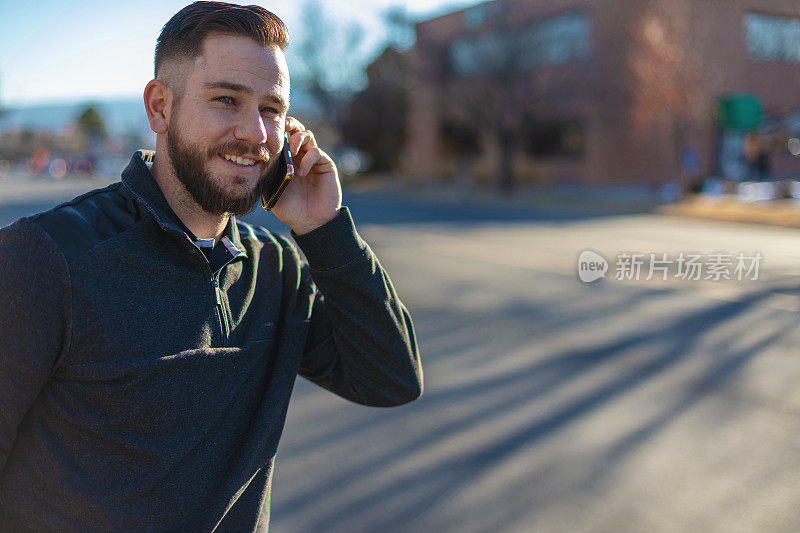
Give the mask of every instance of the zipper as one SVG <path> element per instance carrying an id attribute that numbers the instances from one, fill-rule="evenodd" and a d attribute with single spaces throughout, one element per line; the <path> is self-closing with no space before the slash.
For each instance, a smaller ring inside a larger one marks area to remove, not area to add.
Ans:
<path id="1" fill-rule="evenodd" d="M 214 287 L 217 311 L 223 335 L 223 344 L 227 347 L 230 332 L 226 314 L 223 305 L 219 285 L 219 281 L 217 276 L 212 273 L 211 280 Z M 160 217 L 144 200 L 140 195 L 129 189 L 132 194 L 139 199 L 139 202 L 150 212 L 153 217 L 165 230 L 173 233 L 177 233 L 176 231 L 165 227 L 160 221 Z M 206 256 L 196 245 L 189 243 L 194 253 L 199 253 L 205 262 L 210 272 L 210 265 Z M 184 232 L 180 232 L 180 235 L 185 236 Z M 184 239 L 181 239 L 182 242 L 189 242 Z"/>
<path id="2" fill-rule="evenodd" d="M 212 276 L 212 282 L 214 286 L 218 315 L 223 335 L 223 341 L 224 345 L 227 345 L 229 334 L 229 325 L 227 320 L 227 316 L 224 309 L 221 296 L 221 292 L 219 286 L 219 280 L 217 276 Z"/>

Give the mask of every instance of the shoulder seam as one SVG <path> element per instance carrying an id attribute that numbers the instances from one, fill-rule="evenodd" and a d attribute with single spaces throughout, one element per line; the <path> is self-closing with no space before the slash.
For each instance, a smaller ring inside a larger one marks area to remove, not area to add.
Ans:
<path id="1" fill-rule="evenodd" d="M 106 192 L 109 192 L 117 189 L 123 184 L 120 182 L 116 182 L 102 188 L 89 191 L 70 200 L 59 204 L 46 211 L 28 217 L 31 221 L 35 221 L 43 215 L 54 212 L 64 207 L 75 205 L 83 200 L 92 196 Z M 42 230 L 45 234 L 44 230 Z"/>
<path id="2" fill-rule="evenodd" d="M 60 204 L 46 211 L 29 216 L 24 218 L 36 225 L 58 249 L 62 256 L 66 260 L 68 267 L 88 253 L 97 246 L 131 230 L 137 227 L 145 221 L 143 219 L 136 221 L 122 231 L 116 233 L 94 243 L 79 254 L 73 257 L 68 257 L 54 236 L 47 230 L 47 225 L 42 223 L 39 219 L 47 215 L 53 215 L 60 209 L 76 205 L 85 199 L 93 197 L 102 194 L 116 191 L 124 185 L 122 182 L 117 182 L 100 189 L 89 191 L 69 201 Z"/>

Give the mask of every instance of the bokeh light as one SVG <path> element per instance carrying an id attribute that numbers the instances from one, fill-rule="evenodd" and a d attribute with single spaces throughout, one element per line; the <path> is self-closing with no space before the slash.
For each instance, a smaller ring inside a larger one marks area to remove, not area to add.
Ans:
<path id="1" fill-rule="evenodd" d="M 57 158 L 51 162 L 49 168 L 49 172 L 52 177 L 56 179 L 60 179 L 64 177 L 68 173 L 69 169 L 69 165 L 67 161 L 63 158 Z"/>
<path id="2" fill-rule="evenodd" d="M 800 139 L 796 138 L 790 138 L 787 143 L 789 152 L 794 156 L 800 156 Z"/>

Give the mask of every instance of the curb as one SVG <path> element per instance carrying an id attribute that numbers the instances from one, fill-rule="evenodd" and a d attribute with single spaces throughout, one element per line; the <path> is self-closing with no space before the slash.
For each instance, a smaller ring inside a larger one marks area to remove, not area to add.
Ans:
<path id="1" fill-rule="evenodd" d="M 783 199 L 748 202 L 743 201 L 733 196 L 711 197 L 700 196 L 687 199 L 677 203 L 659 206 L 655 211 L 660 214 L 691 218 L 698 218 L 734 222 L 753 223 L 787 227 L 800 228 L 800 201 L 791 199 Z"/>

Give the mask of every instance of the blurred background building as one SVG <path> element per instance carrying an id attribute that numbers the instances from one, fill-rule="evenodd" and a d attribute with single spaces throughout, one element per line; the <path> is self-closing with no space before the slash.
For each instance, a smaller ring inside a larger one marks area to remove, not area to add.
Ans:
<path id="1" fill-rule="evenodd" d="M 402 167 L 413 180 L 456 176 L 477 182 L 498 180 L 508 190 L 520 183 L 549 184 L 568 181 L 596 185 L 629 183 L 674 184 L 690 189 L 704 176 L 717 175 L 736 180 L 800 176 L 800 30 L 800 4 L 795 0 L 728 0 L 711 2 L 686 0 L 494 0 L 416 24 L 416 43 L 407 55 L 407 121 L 404 133 Z M 381 56 L 372 68 L 377 69 L 398 59 Z M 390 67 L 389 76 L 405 71 Z"/>
<path id="2" fill-rule="evenodd" d="M 425 13 L 418 2 L 379 3 L 367 20 L 346 13 L 342 3 L 305 0 L 288 11 L 293 37 L 287 54 L 292 74 L 292 113 L 312 129 L 340 166 L 343 177 L 389 175 L 402 184 L 447 183 L 499 186 L 509 192 L 518 186 L 630 186 L 656 192 L 668 188 L 676 198 L 681 190 L 742 192 L 740 185 L 756 180 L 793 184 L 793 197 L 800 197 L 800 4 L 795 0 L 554 0 L 430 1 Z M 0 105 L 0 177 L 16 169 L 35 175 L 56 177 L 88 173 L 117 174 L 136 147 L 154 147 L 140 96 L 71 99 L 62 104 Z M 149 52 L 159 29 L 160 20 L 141 30 L 130 53 L 144 62 L 139 82 L 130 84 L 130 94 L 138 94 L 150 75 Z M 21 72 L 13 54 L 6 54 L 7 84 L 20 85 L 24 76 L 48 78 L 45 67 Z M 780 196 L 776 191 L 746 188 L 760 198 Z M 99 58 L 95 70 L 99 72 L 119 62 Z M 73 30 L 91 35 L 104 26 L 82 27 Z M 98 85 L 103 79 L 87 78 L 86 87 Z"/>

